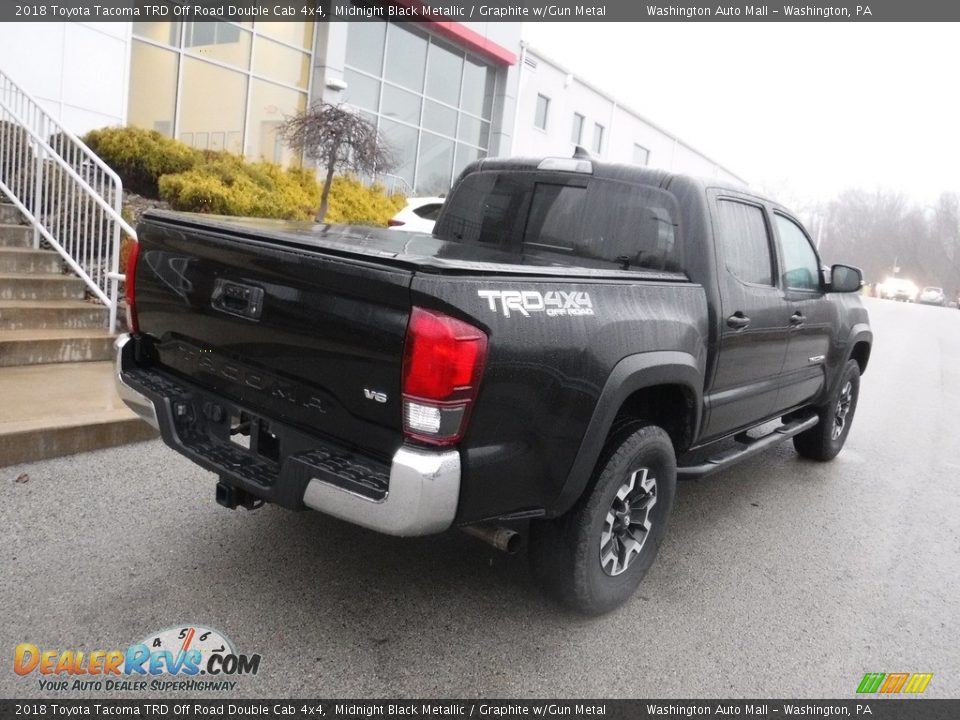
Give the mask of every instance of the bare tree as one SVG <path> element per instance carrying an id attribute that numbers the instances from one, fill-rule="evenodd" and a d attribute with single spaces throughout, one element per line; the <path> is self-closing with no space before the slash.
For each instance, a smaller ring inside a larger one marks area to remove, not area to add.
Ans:
<path id="1" fill-rule="evenodd" d="M 955 252 L 960 234 L 960 200 L 946 192 L 935 206 L 919 205 L 901 193 L 885 191 L 846 190 L 830 202 L 826 215 L 826 239 L 823 249 L 827 262 L 849 262 L 862 267 L 868 281 L 876 282 L 894 273 L 894 267 L 900 268 L 898 275 L 911 279 L 921 285 L 937 285 L 949 290 L 960 286 L 960 257 Z"/>
<path id="2" fill-rule="evenodd" d="M 316 220 L 322 223 L 328 210 L 329 194 L 335 171 L 348 170 L 361 174 L 371 174 L 388 171 L 396 166 L 397 162 L 392 149 L 379 137 L 375 126 L 356 112 L 328 103 L 317 103 L 284 122 L 278 130 L 290 147 L 317 163 L 326 173 Z"/>

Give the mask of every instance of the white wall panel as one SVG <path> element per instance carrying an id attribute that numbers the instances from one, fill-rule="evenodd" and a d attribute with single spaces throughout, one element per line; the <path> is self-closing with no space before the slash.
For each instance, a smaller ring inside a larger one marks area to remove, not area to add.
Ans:
<path id="1" fill-rule="evenodd" d="M 517 115 L 512 154 L 534 156 L 548 155 L 567 156 L 573 153 L 572 131 L 574 112 L 585 116 L 581 145 L 594 153 L 595 124 L 604 126 L 604 139 L 600 157 L 609 162 L 633 163 L 634 144 L 638 144 L 650 151 L 648 166 L 680 173 L 719 178 L 734 182 L 742 182 L 736 175 L 716 162 L 684 144 L 682 140 L 657 127 L 641 116 L 617 103 L 615 99 L 579 79 L 558 64 L 527 47 L 526 54 L 530 62 L 521 62 L 519 66 L 521 75 Z M 546 131 L 537 128 L 534 123 L 537 97 L 542 94 L 550 99 Z"/>
<path id="2" fill-rule="evenodd" d="M 129 45 L 130 23 L 75 23 L 45 22 L 41 23 L 9 23 L 0 25 L 0 68 L 34 97 L 71 131 L 81 134 L 93 128 L 124 123 L 126 118 L 127 87 L 130 57 Z"/>

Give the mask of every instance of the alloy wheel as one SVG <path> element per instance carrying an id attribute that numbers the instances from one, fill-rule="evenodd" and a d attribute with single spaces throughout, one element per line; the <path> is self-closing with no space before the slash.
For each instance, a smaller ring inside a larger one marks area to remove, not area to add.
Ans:
<path id="1" fill-rule="evenodd" d="M 852 402 L 852 382 L 848 380 L 842 389 L 836 406 L 832 436 L 834 440 L 840 437 L 846 425 L 846 420 L 851 408 Z"/>
<path id="2" fill-rule="evenodd" d="M 651 532 L 651 521 L 650 514 L 657 501 L 657 491 L 656 480 L 651 474 L 649 468 L 640 468 L 632 473 L 619 489 L 605 518 L 600 540 L 600 562 L 605 574 L 615 577 L 627 570 L 634 558 L 638 556 L 645 544 Z"/>

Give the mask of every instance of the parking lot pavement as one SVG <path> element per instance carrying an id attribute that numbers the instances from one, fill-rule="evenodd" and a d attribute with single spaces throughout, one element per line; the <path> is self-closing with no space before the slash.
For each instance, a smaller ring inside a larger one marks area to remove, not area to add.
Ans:
<path id="1" fill-rule="evenodd" d="M 0 651 L 8 657 L 0 670 L 0 697 L 50 696 L 31 678 L 20 678 L 10 671 L 14 645 L 27 641 L 49 649 L 120 649 L 160 629 L 191 621 L 222 630 L 241 652 L 262 654 L 260 674 L 239 679 L 236 695 L 248 697 L 486 696 L 617 697 L 781 696 L 851 697 L 865 672 L 933 672 L 928 697 L 960 697 L 960 446 L 956 420 L 960 399 L 960 311 L 868 300 L 877 338 L 847 448 L 832 464 L 803 461 L 788 444 L 703 482 L 681 484 L 670 531 L 652 570 L 631 603 L 607 616 L 589 620 L 570 615 L 541 598 L 527 574 L 525 555 L 503 556 L 461 533 L 407 540 L 381 536 L 315 513 L 293 513 L 270 506 L 255 512 L 227 511 L 214 502 L 214 479 L 157 441 L 0 470 L 0 578 Z"/>

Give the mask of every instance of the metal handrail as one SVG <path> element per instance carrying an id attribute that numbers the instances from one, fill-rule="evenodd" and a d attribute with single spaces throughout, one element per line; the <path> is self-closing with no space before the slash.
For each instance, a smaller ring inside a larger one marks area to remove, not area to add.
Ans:
<path id="1" fill-rule="evenodd" d="M 403 193 L 408 196 L 412 196 L 414 193 L 412 186 L 401 176 L 389 173 L 381 172 L 375 174 L 373 178 L 375 182 L 382 183 L 386 188 L 386 184 L 380 178 L 389 178 L 391 182 L 390 189 L 390 194 L 396 193 L 397 183 L 401 184 Z"/>
<path id="2" fill-rule="evenodd" d="M 34 230 L 34 246 L 39 247 L 41 238 L 62 256 L 70 269 L 83 279 L 90 291 L 109 308 L 109 330 L 115 330 L 118 306 L 119 283 L 124 278 L 119 272 L 120 235 L 122 231 L 136 240 L 136 232 L 122 217 L 122 183 L 118 175 L 78 138 L 44 110 L 37 101 L 0 70 L 0 189 L 29 221 Z"/>

